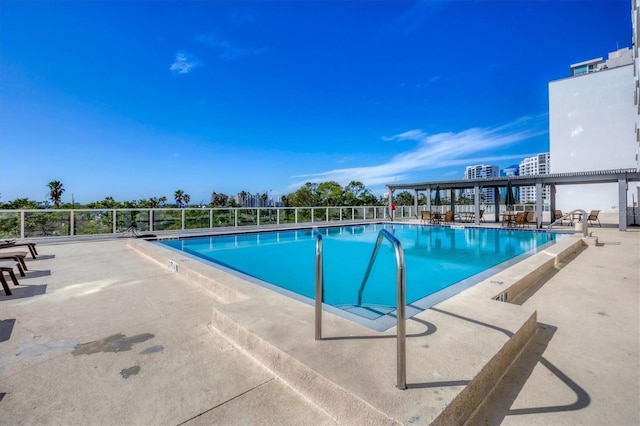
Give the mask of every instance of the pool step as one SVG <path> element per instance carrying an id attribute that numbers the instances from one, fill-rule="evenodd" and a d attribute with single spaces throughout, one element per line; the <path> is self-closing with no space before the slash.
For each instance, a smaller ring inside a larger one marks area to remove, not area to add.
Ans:
<path id="1" fill-rule="evenodd" d="M 339 424 L 395 425 L 399 423 L 386 414 L 303 363 L 295 357 L 280 349 L 239 324 L 218 310 L 214 308 L 213 313 L 213 320 L 209 327 L 223 335 L 236 347 L 249 356 L 257 361 L 286 383 L 297 392 Z"/>

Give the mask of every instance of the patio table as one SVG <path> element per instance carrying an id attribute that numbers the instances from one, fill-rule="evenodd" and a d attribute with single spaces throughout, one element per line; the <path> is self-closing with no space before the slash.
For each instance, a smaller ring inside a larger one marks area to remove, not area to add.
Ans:
<path id="1" fill-rule="evenodd" d="M 502 226 L 509 227 L 513 225 L 515 221 L 516 216 L 516 212 L 506 212 L 501 214 L 502 220 Z"/>

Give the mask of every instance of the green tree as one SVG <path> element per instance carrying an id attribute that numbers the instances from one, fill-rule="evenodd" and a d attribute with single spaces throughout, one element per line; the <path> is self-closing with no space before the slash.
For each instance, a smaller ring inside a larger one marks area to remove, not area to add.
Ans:
<path id="1" fill-rule="evenodd" d="M 355 205 L 365 205 L 377 204 L 377 200 L 373 194 L 365 186 L 361 181 L 352 181 L 345 187 L 344 204 L 352 206 Z"/>
<path id="2" fill-rule="evenodd" d="M 148 199 L 142 199 L 137 202 L 134 207 L 143 208 L 159 208 L 163 206 L 166 201 L 166 197 L 152 197 Z"/>
<path id="3" fill-rule="evenodd" d="M 226 194 L 213 192 L 211 194 L 211 201 L 210 205 L 213 207 L 224 207 L 229 202 L 229 198 Z"/>
<path id="4" fill-rule="evenodd" d="M 341 186 L 337 182 L 333 181 L 323 182 L 317 186 L 316 195 L 319 205 L 326 206 L 339 206 L 343 204 L 343 190 Z"/>
<path id="5" fill-rule="evenodd" d="M 59 208 L 62 194 L 65 190 L 62 183 L 59 181 L 55 180 L 48 183 L 49 191 L 49 196 L 50 200 L 54 203 L 54 208 Z"/>
<path id="6" fill-rule="evenodd" d="M 308 206 L 309 207 L 317 206 L 317 196 L 316 192 L 319 184 L 308 182 L 306 182 L 302 187 L 295 192 L 288 195 L 288 199 L 291 205 L 291 206 L 298 207 Z"/>
<path id="7" fill-rule="evenodd" d="M 266 207 L 267 205 L 268 198 L 268 194 L 269 193 L 265 192 L 260 195 L 260 199 L 262 200 L 262 206 Z"/>
<path id="8" fill-rule="evenodd" d="M 395 198 L 395 204 L 398 205 L 407 206 L 411 206 L 414 204 L 414 200 L 415 200 L 414 196 L 407 191 L 402 191 L 397 194 L 394 198 Z"/>
<path id="9" fill-rule="evenodd" d="M 3 204 L 2 207 L 4 209 L 37 209 L 42 207 L 39 202 L 34 201 L 27 198 L 20 198 Z"/>
<path id="10" fill-rule="evenodd" d="M 122 208 L 123 204 L 115 200 L 111 197 L 105 197 L 103 200 L 89 203 L 85 206 L 90 209 L 111 209 Z"/>

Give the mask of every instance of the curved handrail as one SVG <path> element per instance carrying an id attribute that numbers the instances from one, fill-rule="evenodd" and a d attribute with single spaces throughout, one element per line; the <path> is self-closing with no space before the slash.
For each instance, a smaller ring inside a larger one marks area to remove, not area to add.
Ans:
<path id="1" fill-rule="evenodd" d="M 400 242 L 392 233 L 383 228 L 379 233 L 369 264 L 362 283 L 358 293 L 358 305 L 361 305 L 362 293 L 365 287 L 381 244 L 383 238 L 388 239 L 394 247 L 396 259 L 396 265 L 397 277 L 396 281 L 397 287 L 397 313 L 396 311 L 397 324 L 397 387 L 402 390 L 407 389 L 406 382 L 406 279 L 406 270 L 403 250 Z"/>
<path id="2" fill-rule="evenodd" d="M 587 237 L 588 235 L 588 229 L 587 231 L 588 225 L 588 215 L 586 211 L 581 209 L 576 209 L 566 214 L 565 214 L 560 218 L 554 221 L 547 226 L 547 231 L 550 231 L 552 226 L 558 222 L 562 222 L 565 218 L 567 218 L 577 212 L 581 214 L 584 219 L 583 226 L 583 237 Z"/>
<path id="3" fill-rule="evenodd" d="M 322 340 L 322 304 L 324 300 L 323 289 L 324 291 L 323 262 L 323 250 L 322 235 L 318 232 L 316 239 L 316 263 L 315 286 L 316 293 L 315 304 L 315 340 Z"/>
<path id="4" fill-rule="evenodd" d="M 401 247 L 400 243 L 395 236 L 385 229 L 382 229 L 379 233 L 375 245 L 374 250 L 371 257 L 366 271 L 362 282 L 358 292 L 358 301 L 357 305 L 360 306 L 362 301 L 362 294 L 363 292 L 369 277 L 383 238 L 385 237 L 393 244 L 396 251 L 396 257 L 398 257 L 398 251 L 396 246 Z"/>

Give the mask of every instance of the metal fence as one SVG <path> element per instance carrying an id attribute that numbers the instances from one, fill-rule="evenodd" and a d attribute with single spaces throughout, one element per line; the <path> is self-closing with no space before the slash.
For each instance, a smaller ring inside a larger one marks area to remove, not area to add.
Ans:
<path id="1" fill-rule="evenodd" d="M 220 228 L 237 228 L 249 226 L 326 224 L 347 221 L 365 221 L 389 219 L 388 206 L 343 206 L 339 207 L 270 207 L 250 208 L 168 208 L 146 209 L 66 209 L 0 210 L 0 239 L 103 235 L 115 235 L 134 230 L 136 232 L 154 232 L 188 230 L 202 230 Z M 415 206 L 396 206 L 393 215 L 394 220 L 416 219 L 427 206 L 419 205 L 417 211 Z M 474 212 L 474 205 L 455 205 L 456 213 Z M 515 211 L 534 211 L 535 205 L 516 205 Z M 432 206 L 432 211 L 443 213 L 450 209 L 450 205 Z M 494 204 L 480 206 L 487 214 L 495 214 Z M 544 210 L 548 211 L 548 205 L 544 205 Z"/>

